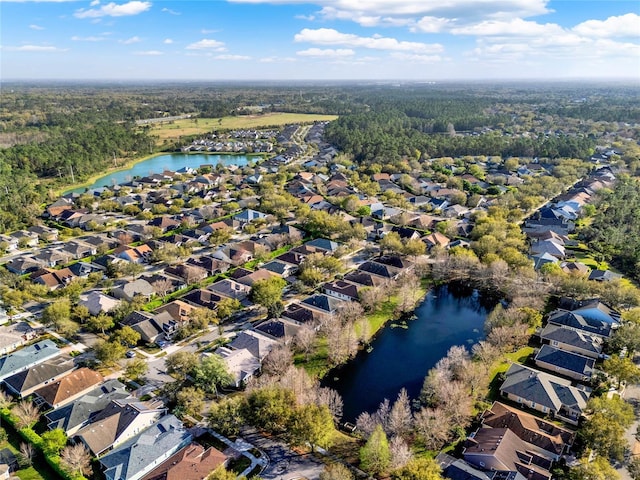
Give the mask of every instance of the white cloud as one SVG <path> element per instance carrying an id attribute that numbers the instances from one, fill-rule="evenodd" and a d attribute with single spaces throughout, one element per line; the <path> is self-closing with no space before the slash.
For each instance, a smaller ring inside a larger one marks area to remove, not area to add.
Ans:
<path id="1" fill-rule="evenodd" d="M 573 31 L 579 34 L 591 37 L 636 37 L 640 36 L 640 16 L 634 13 L 630 13 L 623 15 L 610 17 L 605 20 L 589 20 L 574 26 Z"/>
<path id="2" fill-rule="evenodd" d="M 106 38 L 102 36 L 90 36 L 86 37 L 74 36 L 70 38 L 73 41 L 97 42 L 106 40 Z"/>
<path id="3" fill-rule="evenodd" d="M 176 11 L 166 7 L 161 9 L 162 12 L 171 14 L 172 15 L 181 15 L 181 12 Z"/>
<path id="4" fill-rule="evenodd" d="M 148 1 L 133 0 L 123 4 L 117 4 L 113 2 L 103 5 L 96 9 L 79 9 L 73 15 L 78 18 L 95 18 L 107 16 L 115 17 L 136 15 L 144 12 L 150 9 L 152 4 Z"/>
<path id="5" fill-rule="evenodd" d="M 67 51 L 67 49 L 62 49 L 54 46 L 46 45 L 24 45 L 20 46 L 2 46 L 2 50 L 10 51 L 27 52 L 36 52 L 55 53 Z"/>
<path id="6" fill-rule="evenodd" d="M 138 43 L 142 41 L 138 36 L 134 36 L 124 40 L 120 40 L 119 43 L 121 43 L 127 45 Z"/>
<path id="7" fill-rule="evenodd" d="M 188 50 L 206 50 L 225 51 L 225 43 L 223 42 L 212 39 L 203 39 L 196 42 L 190 44 L 185 48 Z"/>
<path id="8" fill-rule="evenodd" d="M 271 56 L 267 57 L 264 57 L 257 60 L 261 63 L 290 63 L 295 62 L 298 60 L 296 58 L 292 57 L 284 57 Z"/>
<path id="9" fill-rule="evenodd" d="M 412 24 L 411 30 L 415 32 L 417 31 L 425 33 L 437 33 L 442 31 L 449 27 L 453 22 L 453 20 L 447 18 L 428 16 L 424 16 L 413 25 Z"/>
<path id="10" fill-rule="evenodd" d="M 90 4 L 90 6 L 96 6 L 100 4 L 100 0 L 93 0 Z"/>
<path id="11" fill-rule="evenodd" d="M 298 14 L 300 15 L 295 15 L 294 19 L 295 18 L 300 20 L 313 21 L 314 21 L 316 17 L 313 15 L 306 15 Z"/>
<path id="12" fill-rule="evenodd" d="M 40 31 L 45 29 L 44 27 L 34 24 L 29 25 L 29 27 L 30 29 Z"/>
<path id="13" fill-rule="evenodd" d="M 363 48 L 379 50 L 402 51 L 427 54 L 440 52 L 444 48 L 439 44 L 429 44 L 417 42 L 400 41 L 394 38 L 384 37 L 375 35 L 371 37 L 361 37 L 354 34 L 341 33 L 333 29 L 322 28 L 317 30 L 309 29 L 304 29 L 293 38 L 297 42 L 307 42 L 322 45 L 340 45 L 353 48 Z"/>
<path id="14" fill-rule="evenodd" d="M 424 16 L 443 17 L 460 20 L 462 23 L 475 22 L 485 19 L 503 19 L 541 15 L 552 11 L 547 7 L 551 0 L 446 0 L 442 1 L 426 0 L 313 0 L 313 3 L 321 7 L 319 14 L 325 18 L 334 19 L 351 20 L 364 26 L 409 24 Z M 238 3 L 304 4 L 308 4 L 309 0 L 229 0 Z"/>
<path id="15" fill-rule="evenodd" d="M 542 24 L 517 18 L 509 21 L 485 21 L 475 24 L 462 27 L 451 28 L 451 33 L 455 35 L 494 36 L 530 36 L 535 37 L 549 35 L 557 35 L 562 34 L 566 31 L 557 24 Z"/>
<path id="16" fill-rule="evenodd" d="M 156 50 L 149 50 L 147 51 L 137 51 L 133 52 L 134 55 L 143 56 L 159 56 L 164 54 L 164 52 Z"/>
<path id="17" fill-rule="evenodd" d="M 346 57 L 355 55 L 355 51 L 351 49 L 329 49 L 309 48 L 309 49 L 296 52 L 296 54 L 300 56 L 321 57 Z"/>
<path id="18" fill-rule="evenodd" d="M 165 44 L 173 44 L 174 42 L 171 38 L 167 38 L 162 42 Z"/>
<path id="19" fill-rule="evenodd" d="M 221 54 L 223 55 L 218 55 L 214 57 L 214 58 L 218 60 L 222 60 L 241 61 L 249 60 L 252 58 L 249 56 L 240 55 L 226 54 Z"/>

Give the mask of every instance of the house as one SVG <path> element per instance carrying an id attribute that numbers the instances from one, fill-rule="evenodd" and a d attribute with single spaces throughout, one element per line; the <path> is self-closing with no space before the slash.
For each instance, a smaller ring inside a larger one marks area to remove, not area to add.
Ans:
<path id="1" fill-rule="evenodd" d="M 37 234 L 39 239 L 46 242 L 53 242 L 58 240 L 59 232 L 56 228 L 49 227 L 38 225 L 27 228 L 27 231 Z"/>
<path id="2" fill-rule="evenodd" d="M 19 478 L 16 476 L 11 476 L 10 474 L 20 469 L 20 467 L 18 458 L 9 448 L 5 448 L 0 451 L 0 478 L 6 479 L 6 480 Z"/>
<path id="3" fill-rule="evenodd" d="M 421 235 L 418 231 L 412 228 L 403 227 L 397 226 L 393 226 L 391 230 L 399 235 L 400 239 L 404 241 L 408 240 L 412 240 L 419 239 Z"/>
<path id="4" fill-rule="evenodd" d="M 23 321 L 0 326 L 0 355 L 5 355 L 15 350 L 37 336 L 36 331 L 27 323 Z"/>
<path id="5" fill-rule="evenodd" d="M 64 268 L 57 270 L 41 269 L 29 275 L 33 282 L 46 286 L 50 290 L 54 290 L 58 288 L 61 288 L 71 283 L 77 276 L 68 268 Z"/>
<path id="6" fill-rule="evenodd" d="M 114 399 L 102 410 L 92 418 L 88 424 L 78 430 L 72 438 L 77 442 L 82 442 L 96 457 L 101 454 L 127 441 L 155 423 L 166 411 L 161 402 L 144 402 L 137 399 Z"/>
<path id="7" fill-rule="evenodd" d="M 223 298 L 216 293 L 206 289 L 197 289 L 189 292 L 188 294 L 181 297 L 181 300 L 189 303 L 197 307 L 202 307 L 212 309 L 217 309 L 217 303 Z"/>
<path id="8" fill-rule="evenodd" d="M 169 414 L 120 446 L 100 458 L 100 462 L 104 470 L 106 480 L 139 480 L 163 463 L 177 452 L 184 448 L 191 443 L 192 437 L 180 420 L 173 415 Z"/>
<path id="9" fill-rule="evenodd" d="M 222 279 L 206 287 L 208 291 L 213 292 L 222 297 L 235 299 L 242 301 L 246 299 L 249 294 L 251 287 L 235 281 L 231 279 Z"/>
<path id="10" fill-rule="evenodd" d="M 266 219 L 267 215 L 261 212 L 251 209 L 247 209 L 231 217 L 235 220 L 239 221 L 241 225 L 245 226 L 244 225 L 259 219 Z"/>
<path id="11" fill-rule="evenodd" d="M 107 313 L 120 305 L 121 301 L 105 294 L 99 291 L 94 290 L 84 294 L 81 294 L 79 299 L 78 304 L 86 307 L 91 315 L 96 316 L 102 313 Z"/>
<path id="12" fill-rule="evenodd" d="M 571 352 L 562 350 L 553 346 L 545 344 L 538 352 L 535 357 L 535 364 L 539 367 L 549 371 L 555 372 L 561 375 L 566 376 L 581 382 L 589 382 L 594 372 L 595 359 Z"/>
<path id="13" fill-rule="evenodd" d="M 435 458 L 441 468 L 444 478 L 452 480 L 493 480 L 494 476 L 498 474 L 498 472 L 484 472 L 471 465 L 464 460 L 453 457 L 441 451 Z M 512 472 L 516 475 L 511 478 L 505 477 L 509 480 L 527 480 L 516 472 Z M 495 480 L 501 480 L 497 477 Z"/>
<path id="14" fill-rule="evenodd" d="M 222 466 L 226 466 L 229 457 L 213 447 L 206 448 L 196 443 L 191 443 L 171 456 L 157 467 L 143 477 L 142 480 L 202 480 L 208 477 L 211 472 Z"/>
<path id="15" fill-rule="evenodd" d="M 237 349 L 233 349 L 223 346 L 216 349 L 215 354 L 222 358 L 229 372 L 233 379 L 233 385 L 238 388 L 245 384 L 254 374 L 260 370 L 262 361 L 245 348 Z"/>
<path id="16" fill-rule="evenodd" d="M 43 263 L 31 257 L 22 256 L 13 259 L 9 262 L 4 265 L 9 271 L 18 275 L 22 275 L 33 272 L 43 267 Z"/>
<path id="17" fill-rule="evenodd" d="M 43 265 L 51 268 L 68 263 L 72 260 L 72 256 L 70 253 L 58 248 L 51 248 L 47 249 L 40 250 L 37 254 L 33 256 L 33 259 Z"/>
<path id="18" fill-rule="evenodd" d="M 550 471 L 553 463 L 553 457 L 544 451 L 520 439 L 509 428 L 480 428 L 475 434 L 469 437 L 465 443 L 463 454 L 464 460 L 473 465 L 487 471 L 506 472 L 518 472 L 530 480 L 551 480 L 552 476 Z"/>
<path id="19" fill-rule="evenodd" d="M 131 247 L 124 245 L 115 249 L 113 253 L 116 257 L 134 263 L 145 263 L 151 255 L 152 251 L 151 247 L 147 244 L 143 244 L 136 247 Z"/>
<path id="20" fill-rule="evenodd" d="M 343 302 L 335 297 L 322 294 L 315 294 L 304 299 L 301 303 L 304 307 L 314 310 L 325 316 L 334 314 Z"/>
<path id="21" fill-rule="evenodd" d="M 591 270 L 588 266 L 580 262 L 563 262 L 559 265 L 562 271 L 568 274 L 579 276 L 584 276 L 588 275 Z"/>
<path id="22" fill-rule="evenodd" d="M 300 326 L 284 319 L 269 319 L 271 320 L 266 320 L 255 326 L 253 329 L 258 332 L 268 336 L 285 344 L 289 344 L 295 337 L 300 330 Z"/>
<path id="23" fill-rule="evenodd" d="M 124 385 L 115 379 L 111 379 L 106 381 L 101 385 L 84 394 L 74 401 L 45 414 L 49 430 L 59 428 L 63 430 L 67 436 L 71 437 L 81 428 L 92 420 L 94 416 L 107 407 L 112 400 L 122 400 L 130 398 L 130 394 L 126 389 Z"/>
<path id="24" fill-rule="evenodd" d="M 449 238 L 439 232 L 435 232 L 422 238 L 427 246 L 429 251 L 436 247 L 446 248 L 450 242 Z"/>
<path id="25" fill-rule="evenodd" d="M 544 253 L 531 255 L 530 257 L 534 263 L 534 269 L 537 271 L 541 269 L 544 265 L 549 264 L 557 264 L 559 259 L 549 253 L 545 252 Z"/>
<path id="26" fill-rule="evenodd" d="M 591 393 L 591 389 L 583 386 L 574 387 L 568 380 L 521 365 L 512 364 L 506 374 L 506 378 L 500 389 L 501 394 L 505 397 L 520 404 L 543 413 L 548 414 L 573 425 L 577 425 Z"/>
<path id="27" fill-rule="evenodd" d="M 24 371 L 32 367 L 59 355 L 60 351 L 52 340 L 44 340 L 37 343 L 30 345 L 3 357 L 0 357 L 0 382 L 11 376 Z"/>
<path id="28" fill-rule="evenodd" d="M 37 246 L 39 242 L 39 238 L 37 233 L 25 230 L 21 230 L 14 232 L 9 235 L 18 241 L 19 246 L 24 247 L 32 247 Z"/>
<path id="29" fill-rule="evenodd" d="M 147 343 L 155 343 L 161 340 L 170 339 L 176 333 L 179 326 L 177 322 L 172 317 L 169 312 L 164 311 L 154 314 L 148 312 L 134 311 L 119 323 L 123 326 L 128 326 L 140 334 L 141 340 Z"/>
<path id="30" fill-rule="evenodd" d="M 208 271 L 205 269 L 195 265 L 186 263 L 187 264 L 172 265 L 165 268 L 164 272 L 169 275 L 172 275 L 181 279 L 188 285 L 205 279 L 208 275 Z"/>
<path id="31" fill-rule="evenodd" d="M 593 335 L 587 332 L 559 325 L 548 323 L 539 335 L 543 342 L 560 349 L 569 352 L 573 352 L 590 358 L 597 359 L 601 356 L 603 347 L 603 338 L 597 335 Z"/>
<path id="32" fill-rule="evenodd" d="M 212 276 L 216 274 L 223 273 L 227 271 L 231 265 L 221 260 L 207 256 L 202 256 L 198 257 L 192 257 L 187 260 L 187 264 L 192 265 L 199 267 L 203 269 L 207 272 L 207 276 Z"/>
<path id="33" fill-rule="evenodd" d="M 237 279 L 238 282 L 245 285 L 251 287 L 255 282 L 268 279 L 278 275 L 275 273 L 265 269 L 261 268 L 247 275 L 245 275 Z"/>
<path id="34" fill-rule="evenodd" d="M 561 244 L 555 240 L 549 239 L 551 240 L 542 240 L 532 244 L 530 249 L 531 253 L 536 254 L 540 254 L 547 253 L 557 258 L 562 259 L 566 256 L 565 246 Z"/>
<path id="35" fill-rule="evenodd" d="M 595 335 L 606 338 L 610 337 L 612 330 L 612 325 L 602 320 L 595 320 L 586 318 L 579 314 L 566 310 L 558 309 L 550 313 L 547 320 L 548 324 L 558 325 L 586 332 L 592 335 Z"/>
<path id="36" fill-rule="evenodd" d="M 359 298 L 358 292 L 358 288 L 355 284 L 341 280 L 334 280 L 336 281 L 329 282 L 323 285 L 323 291 L 328 295 L 337 298 L 341 300 L 352 301 L 357 301 Z"/>
<path id="37" fill-rule="evenodd" d="M 147 281 L 143 279 L 137 279 L 132 281 L 125 281 L 111 291 L 112 295 L 117 298 L 126 300 L 130 302 L 137 296 L 141 296 L 146 299 L 149 300 L 155 293 L 153 286 Z"/>
<path id="38" fill-rule="evenodd" d="M 609 282 L 621 279 L 622 275 L 613 272 L 609 270 L 605 270 L 595 269 L 590 272 L 588 279 L 591 280 L 601 282 Z"/>
<path id="39" fill-rule="evenodd" d="M 564 454 L 568 452 L 576 437 L 576 432 L 515 408 L 499 402 L 494 402 L 492 406 L 481 415 L 482 426 L 492 428 L 507 428 L 515 434 L 518 438 L 543 450 L 553 456 L 556 461 Z"/>
<path id="40" fill-rule="evenodd" d="M 611 307 L 596 299 L 578 302 L 575 307 L 571 309 L 572 313 L 577 314 L 590 321 L 605 322 L 615 328 L 621 324 L 622 314 Z"/>
<path id="41" fill-rule="evenodd" d="M 27 369 L 8 377 L 3 380 L 4 387 L 7 392 L 20 398 L 24 398 L 30 395 L 40 388 L 63 377 L 76 368 L 74 361 L 70 357 L 62 356 L 58 356 L 44 361 Z"/>
<path id="42" fill-rule="evenodd" d="M 356 270 L 351 272 L 344 276 L 344 280 L 350 282 L 355 283 L 364 287 L 375 287 L 383 285 L 387 281 L 382 277 L 377 276 L 370 273 L 358 270 Z"/>
<path id="43" fill-rule="evenodd" d="M 36 390 L 34 394 L 36 397 L 35 403 L 38 405 L 45 405 L 49 408 L 58 408 L 78 398 L 93 389 L 103 381 L 102 375 L 95 371 L 84 367 L 74 371 L 63 377 Z"/>
<path id="44" fill-rule="evenodd" d="M 95 246 L 81 242 L 75 241 L 69 241 L 63 246 L 62 251 L 67 253 L 74 259 L 80 259 L 97 253 L 97 249 Z"/>
<path id="45" fill-rule="evenodd" d="M 336 252 L 340 246 L 340 244 L 334 241 L 323 238 L 317 238 L 313 240 L 306 243 L 305 244 L 306 247 L 312 247 L 323 251 L 332 254 Z"/>
<path id="46" fill-rule="evenodd" d="M 358 268 L 359 271 L 366 272 L 379 277 L 383 278 L 387 280 L 391 280 L 396 279 L 399 273 L 398 269 L 391 266 L 378 263 L 374 261 L 367 261 L 360 265 Z"/>
<path id="47" fill-rule="evenodd" d="M 313 310 L 307 308 L 303 305 L 298 303 L 292 303 L 287 306 L 282 314 L 282 318 L 290 321 L 298 325 L 315 325 L 320 319 L 320 315 Z"/>
<path id="48" fill-rule="evenodd" d="M 238 333 L 238 334 L 227 346 L 237 350 L 245 349 L 260 361 L 262 361 L 276 345 L 277 341 L 265 335 L 258 331 L 245 330 Z"/>
<path id="49" fill-rule="evenodd" d="M 154 312 L 154 314 L 158 314 L 162 312 L 167 312 L 174 321 L 178 324 L 187 323 L 190 319 L 190 315 L 196 308 L 189 304 L 180 300 L 175 300 L 158 308 Z"/>

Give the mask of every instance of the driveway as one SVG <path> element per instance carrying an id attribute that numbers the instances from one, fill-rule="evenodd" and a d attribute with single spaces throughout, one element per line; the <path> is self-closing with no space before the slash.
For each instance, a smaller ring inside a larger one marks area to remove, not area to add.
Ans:
<path id="1" fill-rule="evenodd" d="M 255 429 L 245 428 L 241 433 L 243 439 L 259 448 L 266 453 L 270 460 L 268 465 L 261 474 L 260 477 L 266 480 L 292 480 L 299 479 L 318 480 L 322 471 L 324 470 L 324 464 L 311 454 L 299 454 L 291 450 L 285 443 L 273 438 L 267 438 L 258 433 Z"/>

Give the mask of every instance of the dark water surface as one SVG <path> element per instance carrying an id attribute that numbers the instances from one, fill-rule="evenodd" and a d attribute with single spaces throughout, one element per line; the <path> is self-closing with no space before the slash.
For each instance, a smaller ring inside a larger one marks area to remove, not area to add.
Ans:
<path id="1" fill-rule="evenodd" d="M 484 337 L 483 326 L 486 316 L 496 302 L 482 297 L 477 291 L 446 286 L 441 286 L 431 291 L 415 311 L 416 319 L 407 321 L 408 328 L 393 327 L 388 323 L 372 343 L 373 350 L 368 353 L 363 351 L 351 362 L 329 373 L 322 384 L 335 389 L 342 395 L 344 403 L 343 421 L 352 421 L 363 411 L 373 412 L 386 397 L 393 402 L 402 388 L 406 388 L 411 399 L 418 398 L 425 375 L 447 352 L 450 347 L 456 345 L 465 345 L 469 348 Z"/>

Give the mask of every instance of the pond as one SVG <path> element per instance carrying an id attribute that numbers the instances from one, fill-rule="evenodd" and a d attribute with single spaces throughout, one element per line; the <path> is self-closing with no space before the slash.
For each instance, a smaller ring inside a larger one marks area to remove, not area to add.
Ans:
<path id="1" fill-rule="evenodd" d="M 407 322 L 407 329 L 390 323 L 380 331 L 372 343 L 373 350 L 360 352 L 354 360 L 328 373 L 321 385 L 336 389 L 341 395 L 344 402 L 343 421 L 353 422 L 362 411 L 373 412 L 386 397 L 393 403 L 402 388 L 406 388 L 411 400 L 418 397 L 426 374 L 447 352 L 453 345 L 465 345 L 469 347 L 484 337 L 483 327 L 486 316 L 495 305 L 495 301 L 484 297 L 474 290 L 451 286 L 438 287 L 429 293 L 415 311 L 416 318 Z"/>
<path id="2" fill-rule="evenodd" d="M 219 163 L 223 165 L 229 165 L 246 166 L 249 162 L 260 160 L 261 156 L 254 156 L 219 154 L 186 154 L 179 153 L 175 154 L 167 154 L 159 155 L 137 163 L 128 169 L 114 172 L 98 178 L 93 184 L 70 190 L 64 193 L 81 193 L 88 189 L 125 183 L 130 181 L 137 176 L 142 177 L 156 173 L 161 173 L 166 170 L 176 171 L 184 167 L 190 167 L 196 169 L 202 165 L 207 164 L 217 165 Z"/>

